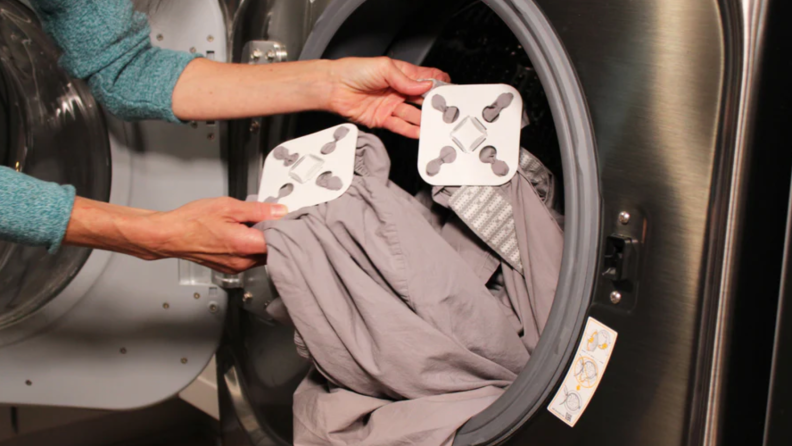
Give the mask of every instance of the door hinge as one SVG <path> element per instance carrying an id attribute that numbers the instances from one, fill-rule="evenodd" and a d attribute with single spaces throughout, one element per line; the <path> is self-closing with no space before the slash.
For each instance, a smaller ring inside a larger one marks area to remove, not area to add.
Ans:
<path id="1" fill-rule="evenodd" d="M 288 53 L 285 45 L 277 41 L 263 40 L 253 40 L 246 43 L 242 49 L 240 62 L 253 65 L 260 64 L 268 64 L 287 61 Z"/>

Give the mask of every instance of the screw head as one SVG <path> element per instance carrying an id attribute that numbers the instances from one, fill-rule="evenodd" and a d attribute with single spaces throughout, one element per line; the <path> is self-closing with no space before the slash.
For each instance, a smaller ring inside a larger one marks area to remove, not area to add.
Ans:
<path id="1" fill-rule="evenodd" d="M 610 295 L 610 299 L 613 304 L 618 304 L 622 301 L 622 297 L 621 293 L 617 291 L 613 291 Z"/>
<path id="2" fill-rule="evenodd" d="M 252 60 L 258 60 L 262 57 L 263 53 L 260 49 L 256 49 L 251 53 L 250 58 Z"/>
<path id="3" fill-rule="evenodd" d="M 252 133 L 256 133 L 259 131 L 260 127 L 260 123 L 257 121 L 253 121 L 251 124 L 250 128 L 250 132 Z"/>
<path id="4" fill-rule="evenodd" d="M 32 385 L 32 381 L 30 380 L 26 380 L 25 382 L 27 386 L 31 386 Z"/>
<path id="5" fill-rule="evenodd" d="M 196 294 L 195 292 L 193 296 L 194 298 L 195 299 L 200 299 L 201 295 L 200 294 L 196 292 Z"/>
<path id="6" fill-rule="evenodd" d="M 189 50 L 190 53 L 196 53 L 197 51 L 195 47 L 191 47 Z"/>
<path id="7" fill-rule="evenodd" d="M 624 211 L 619 214 L 619 222 L 624 225 L 628 224 L 631 218 L 631 216 L 628 212 Z"/>
<path id="8" fill-rule="evenodd" d="M 156 38 L 158 41 L 162 41 L 164 38 L 163 34 L 157 34 Z"/>
<path id="9" fill-rule="evenodd" d="M 187 364 L 188 360 L 187 358 L 181 358 L 181 360 L 180 360 L 182 364 Z"/>
<path id="10" fill-rule="evenodd" d="M 209 42 L 213 42 L 214 41 L 214 37 L 212 35 L 208 35 L 207 37 L 207 41 Z"/>
<path id="11" fill-rule="evenodd" d="M 190 126 L 194 129 L 198 128 L 198 123 L 196 121 L 192 121 L 190 124 Z"/>
<path id="12" fill-rule="evenodd" d="M 207 139 L 210 140 L 210 141 L 215 139 L 215 137 L 214 133 L 210 133 L 207 135 Z"/>
<path id="13" fill-rule="evenodd" d="M 167 303 L 163 303 L 163 305 L 162 305 L 164 309 L 169 309 L 170 307 L 169 303 L 165 302 Z"/>
<path id="14" fill-rule="evenodd" d="M 122 354 L 126 354 L 127 353 L 127 349 L 124 347 L 123 346 L 120 350 L 121 355 Z"/>
<path id="15" fill-rule="evenodd" d="M 275 59 L 276 55 L 276 52 L 273 50 L 269 50 L 266 55 L 267 59 L 271 60 Z"/>
<path id="16" fill-rule="evenodd" d="M 211 302 L 208 306 L 210 312 L 213 313 L 217 313 L 219 309 L 218 305 L 214 302 Z"/>
<path id="17" fill-rule="evenodd" d="M 248 304 L 253 301 L 253 296 L 251 292 L 245 292 L 243 295 L 243 296 L 242 300 L 244 304 Z"/>

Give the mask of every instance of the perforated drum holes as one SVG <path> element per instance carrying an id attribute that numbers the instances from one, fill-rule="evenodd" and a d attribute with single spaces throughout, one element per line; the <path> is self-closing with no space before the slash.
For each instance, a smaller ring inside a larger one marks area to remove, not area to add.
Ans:
<path id="1" fill-rule="evenodd" d="M 446 146 L 441 150 L 440 155 L 437 159 L 430 161 L 427 165 L 426 171 L 427 175 L 434 176 L 439 173 L 441 168 L 443 164 L 449 164 L 453 163 L 456 159 L 456 150 L 450 146 Z"/>
<path id="2" fill-rule="evenodd" d="M 307 136 L 284 142 L 271 151 L 264 163 L 258 197 L 259 201 L 283 204 L 291 211 L 329 201 L 338 198 L 351 185 L 354 172 L 356 147 L 358 136 L 358 128 L 351 124 L 343 124 Z"/>
<path id="3" fill-rule="evenodd" d="M 279 200 L 291 194 L 294 189 L 294 185 L 291 183 L 287 183 L 280 188 L 279 192 L 277 197 L 273 196 L 268 197 L 263 201 L 266 203 L 278 203 Z"/>

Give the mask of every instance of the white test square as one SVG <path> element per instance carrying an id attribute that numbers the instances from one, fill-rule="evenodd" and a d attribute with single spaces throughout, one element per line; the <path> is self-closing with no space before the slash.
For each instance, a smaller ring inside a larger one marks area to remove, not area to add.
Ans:
<path id="1" fill-rule="evenodd" d="M 350 186 L 354 173 L 355 154 L 359 128 L 351 124 L 344 124 L 309 135 L 285 142 L 271 151 L 265 159 L 258 196 L 259 201 L 286 205 L 290 211 L 331 201 L 341 196 Z"/>
<path id="2" fill-rule="evenodd" d="M 519 164 L 520 136 L 523 110 L 522 98 L 516 89 L 505 84 L 481 84 L 477 85 L 448 85 L 437 87 L 427 95 L 422 106 L 421 133 L 419 144 L 418 168 L 422 179 L 433 186 L 460 186 L 464 185 L 495 186 L 508 182 L 517 171 Z"/>

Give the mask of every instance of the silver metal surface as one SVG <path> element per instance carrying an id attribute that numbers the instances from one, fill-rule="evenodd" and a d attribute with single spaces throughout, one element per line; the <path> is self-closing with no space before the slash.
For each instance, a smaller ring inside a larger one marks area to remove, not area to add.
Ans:
<path id="1" fill-rule="evenodd" d="M 231 275 L 212 271 L 211 279 L 213 283 L 225 289 L 234 289 L 241 288 L 243 280 L 244 273 L 239 274 L 235 275 Z"/>
<path id="2" fill-rule="evenodd" d="M 278 444 L 267 435 L 262 429 L 257 419 L 254 409 L 248 401 L 241 383 L 241 377 L 237 370 L 236 366 L 233 364 L 223 376 L 224 382 L 228 392 L 235 415 L 239 423 L 246 433 L 253 446 L 274 446 Z"/>
<path id="3" fill-rule="evenodd" d="M 613 291 L 610 295 L 610 301 L 614 304 L 618 304 L 622 301 L 622 297 L 621 293 L 617 291 Z"/>
<path id="4" fill-rule="evenodd" d="M 260 40 L 246 42 L 242 50 L 240 62 L 251 64 L 267 64 L 287 61 L 288 53 L 284 44 L 274 41 Z"/>
<path id="5" fill-rule="evenodd" d="M 591 109 L 598 141 L 606 219 L 626 208 L 637 207 L 647 218 L 641 272 L 640 304 L 623 316 L 615 314 L 624 305 L 592 308 L 593 316 L 607 320 L 620 334 L 618 351 L 609 365 L 608 373 L 622 378 L 602 384 L 593 403 L 609 412 L 606 419 L 630 420 L 634 428 L 614 431 L 607 444 L 677 445 L 702 444 L 701 427 L 715 428 L 715 419 L 699 420 L 708 403 L 696 400 L 709 392 L 709 381 L 696 379 L 700 369 L 711 371 L 712 330 L 708 323 L 711 304 L 723 300 L 717 269 L 724 254 L 724 228 L 730 215 L 721 204 L 721 193 L 729 194 L 732 171 L 722 169 L 722 164 L 735 165 L 732 111 L 740 107 L 741 96 L 731 90 L 742 82 L 732 63 L 743 59 L 741 39 L 741 19 L 733 20 L 731 9 L 742 15 L 743 1 L 654 0 L 639 2 L 620 0 L 605 3 L 594 0 L 538 0 L 563 39 L 577 69 Z M 610 286 L 603 280 L 599 287 L 598 301 L 609 302 Z M 598 422 L 590 409 L 585 416 L 593 423 Z M 532 440 L 542 442 L 534 430 Z"/>
<path id="6" fill-rule="evenodd" d="M 297 59 L 313 25 L 329 1 L 287 0 L 241 1 L 226 0 L 227 9 L 232 21 L 230 36 L 231 46 L 229 56 L 235 62 L 250 63 L 254 50 L 249 48 L 251 42 L 271 41 L 272 45 L 260 48 L 262 56 L 253 63 L 268 62 L 280 62 Z M 265 151 L 284 139 L 284 135 L 288 132 L 284 117 L 270 117 L 234 121 L 227 124 L 228 134 L 226 144 L 233 152 L 231 158 L 231 195 L 243 199 L 248 195 L 257 193 Z M 271 50 L 276 54 L 271 58 L 266 57 Z"/>
<path id="7" fill-rule="evenodd" d="M 622 211 L 619 215 L 619 221 L 620 223 L 625 225 L 629 223 L 631 218 L 630 213 Z"/>
<path id="8" fill-rule="evenodd" d="M 763 32 L 767 2 L 762 0 L 736 0 L 724 2 L 724 17 L 732 22 L 734 35 L 730 36 L 732 44 L 741 58 L 737 59 L 739 74 L 733 81 L 739 84 L 739 88 L 733 139 L 728 147 L 732 152 L 726 172 L 732 173 L 728 190 L 728 207 L 722 259 L 719 265 L 715 266 L 718 270 L 716 277 L 720 277 L 715 324 L 714 343 L 709 374 L 708 392 L 702 444 L 712 446 L 722 444 L 723 414 L 726 408 L 721 399 L 725 392 L 728 355 L 734 303 L 736 289 L 735 284 L 740 257 L 739 242 L 741 235 L 746 196 L 745 189 L 746 174 L 748 166 L 745 161 L 753 125 L 752 117 L 756 104 L 754 96 L 761 66 L 760 49 L 763 43 Z"/>
<path id="9" fill-rule="evenodd" d="M 273 318 L 267 313 L 267 308 L 272 301 L 277 297 L 277 292 L 273 284 L 270 279 L 265 266 L 261 266 L 247 271 L 244 276 L 243 285 L 244 292 L 242 296 L 243 310 L 255 316 L 264 321 L 271 322 Z"/>

